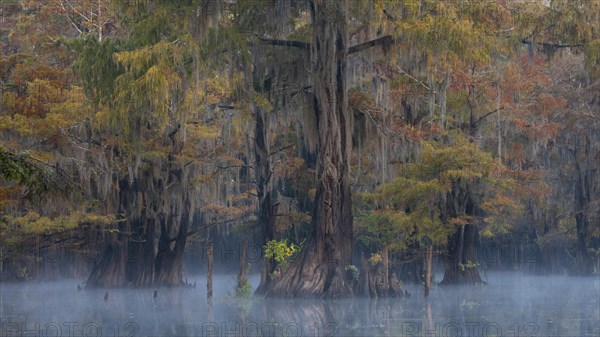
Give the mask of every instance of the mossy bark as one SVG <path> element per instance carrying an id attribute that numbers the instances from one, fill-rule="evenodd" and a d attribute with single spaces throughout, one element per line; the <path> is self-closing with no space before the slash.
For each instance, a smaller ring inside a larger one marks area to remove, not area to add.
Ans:
<path id="1" fill-rule="evenodd" d="M 348 40 L 347 19 L 348 5 L 347 0 L 335 1 L 310 1 L 309 5 L 313 26 L 313 39 L 311 45 L 311 69 L 313 85 L 313 107 L 318 123 L 318 157 L 317 168 L 318 184 L 312 218 L 313 233 L 302 248 L 301 252 L 291 265 L 267 292 L 267 296 L 306 297 L 339 297 L 354 294 L 344 266 L 351 264 L 353 242 L 352 219 L 352 207 L 349 172 L 349 152 L 351 148 L 351 116 L 348 111 L 347 82 L 347 60 Z"/>

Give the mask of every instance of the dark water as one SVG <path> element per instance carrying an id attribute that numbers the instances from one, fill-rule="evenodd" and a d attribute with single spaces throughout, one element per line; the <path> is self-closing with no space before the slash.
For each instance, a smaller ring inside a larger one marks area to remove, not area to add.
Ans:
<path id="1" fill-rule="evenodd" d="M 153 289 L 110 289 L 108 301 L 104 301 L 105 289 L 77 291 L 76 281 L 17 284 L 0 284 L 1 336 L 431 336 L 600 336 L 600 282 L 598 277 L 581 278 L 528 276 L 515 273 L 489 273 L 487 285 L 434 287 L 428 302 L 422 298 L 422 289 L 415 285 L 405 285 L 412 297 L 393 300 L 378 300 L 360 299 L 331 301 L 303 300 L 235 300 L 226 295 L 236 283 L 231 276 L 220 276 L 215 281 L 215 299 L 212 306 L 207 305 L 204 280 L 197 277 L 197 289 L 158 289 L 158 299 L 153 300 Z M 255 276 L 251 281 L 255 286 L 258 280 Z"/>

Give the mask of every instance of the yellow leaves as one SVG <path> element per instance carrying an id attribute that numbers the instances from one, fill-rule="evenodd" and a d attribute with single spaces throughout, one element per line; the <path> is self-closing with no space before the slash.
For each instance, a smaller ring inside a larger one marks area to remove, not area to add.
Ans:
<path id="1" fill-rule="evenodd" d="M 402 43 L 409 49 L 417 49 L 423 52 L 426 57 L 429 67 L 447 68 L 470 67 L 475 64 L 482 65 L 492 63 L 492 55 L 505 47 L 506 41 L 498 31 L 512 28 L 512 21 L 511 12 L 503 5 L 487 2 L 455 2 L 433 1 L 423 5 L 423 1 L 412 1 L 404 1 L 400 9 L 402 20 L 398 20 L 399 35 L 403 37 L 407 43 Z M 422 10 L 425 5 L 426 10 Z"/>
<path id="2" fill-rule="evenodd" d="M 50 114 L 60 115 L 62 119 L 70 121 L 67 124 L 87 118 L 92 116 L 93 112 L 92 108 L 86 98 L 83 88 L 76 86 L 72 86 L 66 91 L 61 93 L 62 96 L 66 98 L 65 100 L 54 104 L 50 107 Z"/>
<path id="3" fill-rule="evenodd" d="M 209 182 L 213 179 L 213 174 L 202 174 L 196 176 L 190 180 L 190 184 L 195 187 L 200 187 L 208 183 Z"/>
<path id="4" fill-rule="evenodd" d="M 11 206 L 16 205 L 19 198 L 18 187 L 12 186 L 2 186 L 0 189 L 0 212 Z M 0 220 L 0 226 L 3 224 Z"/>
<path id="5" fill-rule="evenodd" d="M 379 252 L 372 254 L 368 261 L 373 265 L 378 265 L 376 264 L 382 263 L 383 259 L 382 254 Z"/>
<path id="6" fill-rule="evenodd" d="M 241 217 L 247 210 L 237 207 L 228 207 L 218 203 L 210 202 L 203 206 L 203 212 L 220 220 L 225 220 L 228 218 L 234 218 Z"/>
<path id="7" fill-rule="evenodd" d="M 189 87 L 186 91 L 184 95 L 184 99 L 181 107 L 192 113 L 196 113 L 201 111 L 203 109 L 199 109 L 201 103 L 204 99 L 204 91 L 200 90 L 194 85 Z"/>
<path id="8" fill-rule="evenodd" d="M 151 66 L 136 82 L 140 83 L 139 87 L 148 89 L 153 90 L 149 93 L 155 92 L 160 94 L 160 96 L 164 96 L 168 93 L 169 85 L 173 83 L 172 76 L 173 72 L 167 67 L 165 67 L 160 64 Z"/>
<path id="9" fill-rule="evenodd" d="M 481 237 L 484 238 L 489 238 L 487 239 L 494 237 L 494 233 L 490 230 L 489 229 L 485 229 L 480 232 Z"/>
<path id="10" fill-rule="evenodd" d="M 147 69 L 156 64 L 161 63 L 165 63 L 173 66 L 182 62 L 184 50 L 178 43 L 176 43 L 163 40 L 155 44 L 142 48 L 129 51 L 115 53 L 114 57 L 116 61 L 124 66 L 127 72 L 131 72 L 138 76 L 147 71 Z"/>
<path id="11" fill-rule="evenodd" d="M 48 234 L 54 234 L 77 228 L 78 226 L 86 224 L 99 225 L 104 226 L 115 222 L 116 220 L 113 215 L 106 216 L 76 211 L 69 214 L 63 215 L 56 217 L 51 217 L 43 216 L 33 211 L 17 217 L 9 216 L 4 216 L 2 220 L 12 226 L 16 226 L 17 230 L 25 234 L 43 235 Z"/>
<path id="12" fill-rule="evenodd" d="M 13 116 L 0 116 L 0 130 L 4 131 L 8 131 L 12 130 L 23 136 L 34 136 L 36 128 L 32 128 L 32 124 L 30 120 L 26 117 L 22 115 L 18 114 Z"/>
<path id="13" fill-rule="evenodd" d="M 275 260 L 280 267 L 285 270 L 289 265 L 290 261 L 294 255 L 302 248 L 292 243 L 288 245 L 287 240 L 271 240 L 266 243 L 263 247 L 264 253 L 265 258 Z"/>
<path id="14" fill-rule="evenodd" d="M 473 216 L 462 215 L 464 216 L 459 216 L 451 218 L 448 221 L 449 224 L 455 226 L 460 226 L 464 225 L 473 224 L 476 222 L 477 218 Z"/>
<path id="15" fill-rule="evenodd" d="M 221 77 L 218 75 L 205 81 L 205 103 L 209 105 L 216 104 L 220 102 L 231 92 L 231 88 L 227 79 Z"/>
<path id="16" fill-rule="evenodd" d="M 588 43 L 585 47 L 585 57 L 586 55 L 585 61 L 586 67 L 590 73 L 590 75 L 597 78 L 600 74 L 600 38 L 596 38 Z"/>
<path id="17" fill-rule="evenodd" d="M 495 214 L 507 216 L 513 214 L 517 211 L 523 210 L 523 206 L 519 205 L 516 201 L 504 195 L 497 195 L 497 196 L 485 202 L 481 205 L 481 208 L 490 214 Z"/>
<path id="18" fill-rule="evenodd" d="M 188 136 L 192 139 L 198 139 L 196 140 L 205 139 L 213 139 L 217 138 L 221 136 L 221 128 L 217 125 L 207 125 L 198 123 L 192 124 L 187 123 L 186 126 L 188 132 Z"/>
<path id="19" fill-rule="evenodd" d="M 51 162 L 54 158 L 54 154 L 37 150 L 32 150 L 28 152 L 31 157 L 32 158 L 39 161 L 44 162 Z"/>
<path id="20" fill-rule="evenodd" d="M 298 172 L 304 164 L 304 159 L 297 157 L 293 157 L 277 161 L 273 165 L 276 176 L 284 177 L 288 179 L 292 179 L 297 176 Z"/>
<path id="21" fill-rule="evenodd" d="M 262 95 L 257 94 L 253 95 L 252 100 L 257 107 L 258 108 L 264 111 L 271 111 L 273 108 L 271 103 L 268 98 Z"/>
<path id="22" fill-rule="evenodd" d="M 465 169 L 452 169 L 445 171 L 444 177 L 452 181 L 458 181 L 462 179 L 469 181 L 473 181 L 479 178 L 484 177 L 485 172 L 477 171 L 476 171 L 469 168 Z"/>
<path id="23" fill-rule="evenodd" d="M 152 45 L 114 54 L 115 61 L 124 66 L 125 72 L 116 79 L 115 100 L 115 109 L 109 111 L 109 125 L 126 135 L 133 141 L 139 141 L 139 128 L 148 125 L 159 133 L 163 131 L 171 121 L 180 121 L 185 119 L 191 109 L 202 95 L 197 88 L 183 92 L 181 72 L 185 66 L 184 61 L 190 58 L 197 46 L 188 35 L 181 35 L 179 40 L 172 41 L 162 40 Z M 176 104 L 178 97 L 184 97 L 184 102 L 180 106 Z"/>
<path id="24" fill-rule="evenodd" d="M 18 114 L 30 117 L 38 116 L 39 117 L 44 117 L 54 105 L 63 102 L 68 97 L 61 86 L 61 84 L 54 80 L 35 78 L 30 82 L 28 80 L 20 85 L 27 90 L 24 94 L 18 91 L 5 91 L 2 96 L 4 106 L 9 115 L 13 115 Z"/>
<path id="25" fill-rule="evenodd" d="M 309 199 L 314 200 L 316 196 L 317 189 L 315 188 L 311 188 L 309 189 L 307 194 Z"/>
<path id="26" fill-rule="evenodd" d="M 240 166 L 245 164 L 243 160 L 242 160 L 226 154 L 220 156 L 220 160 L 224 165 L 229 166 Z"/>
<path id="27" fill-rule="evenodd" d="M 93 125 L 96 131 L 99 131 L 104 128 L 108 128 L 110 125 L 112 121 L 113 117 L 111 111 L 108 106 L 101 106 L 94 112 L 94 116 L 93 119 L 95 122 Z"/>
<path id="28" fill-rule="evenodd" d="M 452 139 L 454 144 L 447 146 L 437 144 L 433 142 L 423 142 L 422 145 L 423 150 L 421 158 L 421 163 L 414 168 L 417 174 L 433 177 L 438 177 L 441 183 L 445 183 L 451 181 L 458 181 L 462 179 L 470 181 L 488 176 L 494 164 L 493 158 L 487 153 L 477 148 L 476 144 L 470 142 L 463 137 L 454 135 Z"/>
<path id="29" fill-rule="evenodd" d="M 143 152 L 141 156 L 143 160 L 150 162 L 163 160 L 167 158 L 167 153 L 166 148 L 154 148 L 154 150 L 148 150 Z M 148 148 L 152 149 L 152 146 Z"/>

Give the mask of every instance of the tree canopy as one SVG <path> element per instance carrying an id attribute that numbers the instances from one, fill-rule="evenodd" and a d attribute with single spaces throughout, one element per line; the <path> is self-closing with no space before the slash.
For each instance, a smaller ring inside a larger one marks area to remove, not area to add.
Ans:
<path id="1" fill-rule="evenodd" d="M 0 224 L 2 228 L 2 257 L 10 276 L 44 262 L 16 254 L 15 248 L 48 242 L 44 249 L 66 250 L 75 256 L 93 253 L 103 257 L 90 267 L 74 267 L 69 276 L 87 274 L 89 286 L 176 285 L 184 283 L 183 256 L 196 244 L 232 236 L 254 238 L 261 244 L 291 242 L 295 253 L 285 271 L 276 275 L 276 260 L 265 257 L 260 292 L 277 296 L 337 296 L 355 292 L 346 272 L 364 254 L 390 253 L 392 273 L 402 274 L 410 264 L 404 260 L 425 249 L 445 260 L 445 283 L 480 281 L 476 247 L 488 244 L 512 245 L 527 242 L 536 246 L 537 271 L 596 273 L 600 249 L 600 129 L 600 4 L 596 1 L 436 1 L 432 0 L 248 1 L 197 0 L 181 1 L 56 0 L 50 1 L 2 1 L 0 77 Z M 131 255 L 143 262 L 133 266 L 125 261 Z"/>

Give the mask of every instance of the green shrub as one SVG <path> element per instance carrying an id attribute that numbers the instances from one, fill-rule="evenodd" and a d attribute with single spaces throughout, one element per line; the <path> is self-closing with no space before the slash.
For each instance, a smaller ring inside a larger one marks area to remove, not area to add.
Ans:
<path id="1" fill-rule="evenodd" d="M 359 270 L 356 266 L 352 265 L 347 265 L 345 268 L 346 272 L 349 273 L 349 274 L 353 280 L 358 280 L 360 274 Z"/>
<path id="2" fill-rule="evenodd" d="M 265 244 L 263 248 L 266 259 L 274 259 L 280 268 L 284 270 L 288 268 L 290 263 L 293 258 L 299 251 L 300 247 L 292 243 L 288 245 L 287 240 L 271 240 Z"/>

